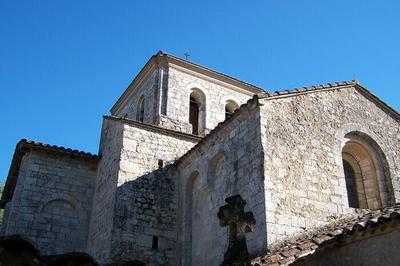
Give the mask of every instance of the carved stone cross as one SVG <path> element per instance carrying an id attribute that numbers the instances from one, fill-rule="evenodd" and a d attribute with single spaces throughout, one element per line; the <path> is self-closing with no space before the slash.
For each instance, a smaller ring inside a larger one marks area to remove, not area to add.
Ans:
<path id="1" fill-rule="evenodd" d="M 235 195 L 225 199 L 226 205 L 220 207 L 217 215 L 219 219 L 220 226 L 224 227 L 229 225 L 229 242 L 228 249 L 224 255 L 224 260 L 220 266 L 246 266 L 250 265 L 250 261 L 247 247 L 245 234 L 252 231 L 256 223 L 252 212 L 244 212 L 244 206 L 246 205 L 246 201 L 239 195 Z"/>

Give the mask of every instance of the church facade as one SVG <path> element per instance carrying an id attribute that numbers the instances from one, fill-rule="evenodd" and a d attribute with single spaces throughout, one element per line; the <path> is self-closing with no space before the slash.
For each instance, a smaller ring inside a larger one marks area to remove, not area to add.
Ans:
<path id="1" fill-rule="evenodd" d="M 346 250 L 337 244 L 326 255 L 315 252 L 339 227 L 347 248 L 364 243 L 365 234 L 351 241 L 344 237 L 344 229 L 361 223 L 368 234 L 368 241 L 375 239 L 385 249 L 399 244 L 400 162 L 400 114 L 355 81 L 334 83 L 272 93 L 226 75 L 159 51 L 149 60 L 111 109 L 111 115 L 104 115 L 98 155 L 21 139 L 16 147 L 0 206 L 5 209 L 1 232 L 3 236 L 20 235 L 32 242 L 43 255 L 52 255 L 84 251 L 101 264 L 135 261 L 150 265 L 220 265 L 228 248 L 229 228 L 220 226 L 217 215 L 226 198 L 239 194 L 247 203 L 244 210 L 252 212 L 255 222 L 253 230 L 246 234 L 248 252 L 255 265 L 289 264 L 298 261 L 299 265 L 311 254 L 308 262 L 318 265 L 318 258 L 335 258 L 340 266 L 340 258 L 358 259 L 353 256 L 339 256 L 335 250 Z M 312 242 L 313 249 L 301 254 L 302 248 L 298 246 L 296 255 L 283 244 L 310 239 L 323 232 L 326 240 Z M 383 229 L 376 235 L 363 223 L 366 219 L 377 219 L 375 225 Z"/>

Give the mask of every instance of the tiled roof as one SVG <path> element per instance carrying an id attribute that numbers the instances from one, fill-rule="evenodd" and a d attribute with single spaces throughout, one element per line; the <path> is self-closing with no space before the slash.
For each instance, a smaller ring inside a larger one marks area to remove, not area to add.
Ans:
<path id="1" fill-rule="evenodd" d="M 318 91 L 318 90 L 334 88 L 345 86 L 350 86 L 359 85 L 359 82 L 355 80 L 351 80 L 353 81 L 348 81 L 336 82 L 324 84 L 313 86 L 302 87 L 291 89 L 287 89 L 276 91 L 272 93 L 266 94 L 263 95 L 262 98 L 268 98 L 283 95 L 295 94 L 314 91 Z"/>
<path id="2" fill-rule="evenodd" d="M 293 241 L 289 241 L 276 248 L 267 255 L 256 258 L 252 260 L 252 265 L 256 266 L 277 265 L 287 265 L 292 263 L 301 258 L 303 258 L 308 255 L 314 254 L 323 249 L 331 247 L 347 238 L 371 229 L 375 229 L 379 226 L 400 221 L 400 203 L 395 206 L 375 211 L 364 211 L 364 214 L 357 214 L 341 219 L 335 221 L 314 231 L 319 233 L 313 234 L 302 234 L 304 237 L 300 237 Z M 400 222 L 395 225 L 400 227 Z"/>
<path id="3" fill-rule="evenodd" d="M 59 152 L 72 155 L 89 159 L 99 159 L 98 155 L 93 154 L 88 152 L 81 151 L 61 146 L 52 145 L 36 141 L 24 139 L 21 139 L 17 145 L 17 147 L 21 147 L 19 148 L 25 147 L 41 149 L 51 151 Z"/>
<path id="4" fill-rule="evenodd" d="M 100 158 L 96 155 L 90 153 L 63 147 L 61 146 L 51 145 L 31 140 L 21 139 L 16 146 L 11 165 L 8 174 L 5 186 L 1 197 L 0 204 L 0 208 L 4 208 L 6 203 L 7 202 L 12 199 L 17 180 L 19 169 L 21 162 L 22 158 L 26 151 L 33 150 L 38 150 L 50 152 L 54 152 L 59 154 L 66 155 L 74 157 L 85 160 L 92 163 L 97 163 Z"/>
<path id="5" fill-rule="evenodd" d="M 346 81 L 329 83 L 320 85 L 304 87 L 297 88 L 285 90 L 276 91 L 272 93 L 264 93 L 258 94 L 259 98 L 268 100 L 288 97 L 292 97 L 304 94 L 341 89 L 353 87 L 361 94 L 368 99 L 373 102 L 379 107 L 384 110 L 393 118 L 398 121 L 400 121 L 400 115 L 397 111 L 371 92 L 365 87 L 361 85 L 358 81 L 354 80 L 350 81 Z"/>

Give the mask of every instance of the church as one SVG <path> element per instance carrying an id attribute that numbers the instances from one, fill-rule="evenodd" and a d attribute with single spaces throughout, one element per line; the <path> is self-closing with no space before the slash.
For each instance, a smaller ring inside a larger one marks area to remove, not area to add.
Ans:
<path id="1" fill-rule="evenodd" d="M 110 114 L 104 115 L 98 154 L 92 154 L 67 148 L 24 139 L 17 143 L 0 204 L 4 211 L 0 243 L 14 237 L 26 242 L 42 259 L 64 254 L 85 254 L 98 265 L 290 265 L 395 265 L 400 263 L 400 124 L 400 114 L 356 81 L 350 81 L 271 92 L 216 71 L 160 51 L 151 57 L 111 109 Z M 9 246 L 1 244 L 0 261 Z"/>

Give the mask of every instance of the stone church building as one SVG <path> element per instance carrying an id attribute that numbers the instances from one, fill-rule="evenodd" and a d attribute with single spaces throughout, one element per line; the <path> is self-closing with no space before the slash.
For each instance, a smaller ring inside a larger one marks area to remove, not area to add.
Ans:
<path id="1" fill-rule="evenodd" d="M 207 68 L 162 52 L 152 56 L 112 108 L 110 116 L 104 114 L 98 155 L 23 139 L 16 146 L 0 205 L 5 211 L 1 231 L 2 239 L 12 236 L 20 236 L 44 256 L 79 252 L 89 254 L 98 264 L 127 263 L 134 265 L 221 265 L 234 227 L 222 227 L 218 213 L 228 197 L 238 195 L 246 201 L 245 210 L 253 215 L 255 222 L 245 237 L 251 265 L 356 265 L 400 265 L 400 219 L 400 114 L 355 81 L 334 83 L 271 93 L 263 89 Z"/>

